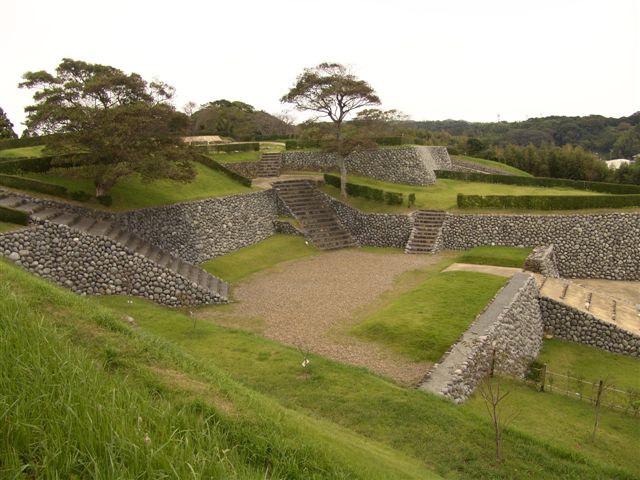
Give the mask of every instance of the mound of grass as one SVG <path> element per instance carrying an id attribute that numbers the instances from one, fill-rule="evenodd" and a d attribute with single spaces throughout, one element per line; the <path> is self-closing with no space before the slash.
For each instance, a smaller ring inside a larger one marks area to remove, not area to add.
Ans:
<path id="1" fill-rule="evenodd" d="M 131 305 L 126 297 L 100 297 L 99 302 L 121 313 L 133 316 L 143 329 L 166 339 L 210 365 L 220 367 L 241 382 L 278 400 L 282 405 L 335 423 L 414 457 L 446 478 L 473 479 L 590 479 L 609 478 L 630 479 L 640 473 L 640 466 L 633 461 L 640 421 L 627 417 L 622 420 L 632 423 L 627 428 L 619 429 L 616 414 L 604 414 L 601 428 L 615 442 L 599 444 L 599 459 L 595 459 L 588 451 L 577 450 L 574 445 L 579 437 L 570 427 L 584 411 L 571 409 L 560 421 L 557 415 L 539 414 L 536 419 L 538 429 L 543 431 L 539 438 L 532 427 L 512 428 L 504 433 L 505 462 L 496 465 L 493 458 L 493 434 L 485 412 L 455 405 L 441 398 L 413 388 L 403 388 L 365 370 L 334 362 L 316 355 L 310 355 L 309 375 L 305 376 L 300 365 L 302 358 L 297 350 L 246 332 L 222 328 L 201 319 L 193 328 L 193 319 L 179 311 L 168 309 L 135 298 Z M 623 468 L 607 457 L 613 446 L 621 448 L 619 455 L 627 457 Z M 525 411 L 530 406 L 523 402 L 518 407 Z M 564 426 L 554 435 L 558 421 Z"/>
<path id="2" fill-rule="evenodd" d="M 606 380 L 607 384 L 623 390 L 634 390 L 640 393 L 640 359 L 612 353 L 592 347 L 558 339 L 545 340 L 543 348 L 538 358 L 539 361 L 547 364 L 549 370 L 562 374 L 584 379 L 591 382 L 596 382 L 600 380 Z"/>
<path id="3" fill-rule="evenodd" d="M 391 478 L 417 479 L 438 477 L 418 461 L 336 425 L 283 408 L 275 402 L 240 385 L 209 363 L 199 362 L 167 342 L 124 326 L 117 314 L 97 304 L 57 288 L 0 261 L 0 415 L 0 478 L 226 478 L 259 479 L 268 478 L 315 479 L 338 478 L 382 479 Z"/>
<path id="4" fill-rule="evenodd" d="M 154 206 L 247 192 L 253 189 L 242 185 L 220 172 L 215 171 L 199 163 L 194 163 L 197 175 L 194 181 L 190 183 L 186 183 L 169 180 L 161 180 L 150 183 L 145 183 L 137 176 L 131 176 L 123 179 L 109 192 L 113 200 L 112 210 L 124 210 Z M 69 191 L 79 191 L 92 192 L 96 189 L 91 178 L 75 178 L 72 171 L 63 169 L 54 169 L 46 173 L 29 173 L 24 175 L 25 177 L 67 187 Z M 89 206 L 100 207 L 96 200 L 92 202 L 87 202 Z"/>
<path id="5" fill-rule="evenodd" d="M 528 248 L 508 247 L 502 246 L 483 246 L 476 247 L 465 252 L 456 259 L 456 262 L 474 264 L 522 268 L 527 257 L 531 253 L 532 249 Z"/>
<path id="6" fill-rule="evenodd" d="M 223 163 L 229 163 L 248 162 L 259 161 L 261 156 L 261 151 L 247 151 L 245 152 L 231 152 L 227 153 L 221 152 L 209 152 L 205 155 L 217 161 Z"/>
<path id="7" fill-rule="evenodd" d="M 210 260 L 200 265 L 207 271 L 229 282 L 234 283 L 253 273 L 273 267 L 279 263 L 308 256 L 321 254 L 318 249 L 308 244 L 303 237 L 278 234 L 258 243 Z"/>
<path id="8" fill-rule="evenodd" d="M 7 158 L 24 158 L 41 157 L 44 149 L 44 144 L 39 146 L 23 147 L 18 148 L 4 149 L 0 150 L 0 159 Z"/>
<path id="9" fill-rule="evenodd" d="M 470 163 L 474 163 L 482 166 L 486 166 L 504 172 L 504 174 L 527 177 L 534 177 L 529 173 L 514 167 L 498 162 L 490 160 L 480 158 L 461 155 L 453 156 L 453 157 Z"/>
<path id="10" fill-rule="evenodd" d="M 416 288 L 404 294 L 367 318 L 352 330 L 354 334 L 389 346 L 395 350 L 415 360 L 438 361 L 445 352 L 461 335 L 505 283 L 505 278 L 487 274 L 472 272 L 443 272 L 433 276 Z"/>
<path id="11" fill-rule="evenodd" d="M 460 211 L 457 206 L 457 194 L 476 195 L 600 195 L 597 193 L 565 188 L 551 188 L 523 186 L 470 182 L 446 179 L 438 179 L 435 184 L 427 186 L 413 186 L 380 181 L 365 177 L 349 175 L 349 182 L 389 191 L 403 193 L 405 199 L 404 205 L 390 205 L 365 199 L 361 197 L 348 197 L 346 201 L 349 205 L 365 211 L 388 213 L 408 213 L 406 199 L 411 192 L 416 194 L 415 209 L 429 209 L 453 211 Z M 335 198 L 342 200 L 339 189 L 325 184 L 323 190 Z M 501 213 L 509 212 L 509 210 L 501 209 Z M 472 211 L 465 208 L 464 212 Z"/>

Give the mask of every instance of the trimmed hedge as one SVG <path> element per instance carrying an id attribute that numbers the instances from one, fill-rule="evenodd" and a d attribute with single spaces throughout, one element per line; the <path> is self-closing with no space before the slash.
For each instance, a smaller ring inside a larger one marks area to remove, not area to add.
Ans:
<path id="1" fill-rule="evenodd" d="M 9 174 L 13 174 L 21 172 L 28 172 L 41 173 L 49 171 L 52 167 L 66 168 L 78 165 L 81 154 L 61 154 L 59 155 L 52 155 L 41 157 L 34 157 L 14 159 L 0 159 L 0 173 Z"/>
<path id="2" fill-rule="evenodd" d="M 402 205 L 403 201 L 403 193 L 389 192 L 379 189 L 362 185 L 355 184 L 347 182 L 346 185 L 347 194 L 356 197 L 362 197 L 371 200 L 383 202 L 389 205 Z M 324 174 L 324 179 L 326 184 L 339 188 L 341 187 L 341 179 L 337 176 L 328 174 Z"/>
<path id="3" fill-rule="evenodd" d="M 68 192 L 66 187 L 43 182 L 26 178 L 16 176 L 4 175 L 0 175 L 0 185 L 18 189 L 24 189 L 56 196 L 66 197 Z"/>
<path id="4" fill-rule="evenodd" d="M 0 207 L 0 221 L 16 224 L 23 225 L 28 225 L 29 215 L 25 212 L 4 207 Z"/>
<path id="5" fill-rule="evenodd" d="M 611 208 L 640 207 L 640 195 L 612 195 L 590 196 L 540 196 L 530 195 L 526 196 L 504 195 L 489 195 L 485 196 L 475 195 L 466 195 L 458 193 L 457 198 L 457 206 L 462 209 L 473 208 L 541 210 L 566 210 Z"/>
<path id="6" fill-rule="evenodd" d="M 640 194 L 640 185 L 621 184 L 576 180 L 542 177 L 524 177 L 507 175 L 489 174 L 485 174 L 470 172 L 458 172 L 454 171 L 436 170 L 436 178 L 453 179 L 471 182 L 494 183 L 514 185 L 536 186 L 543 187 L 563 187 L 602 193 L 619 194 Z"/>
<path id="7" fill-rule="evenodd" d="M 377 137 L 372 140 L 380 146 L 396 146 L 416 144 L 424 144 L 422 140 L 410 137 L 404 137 L 399 136 L 395 137 Z M 318 148 L 322 147 L 322 141 L 318 140 L 301 140 L 285 140 L 285 146 L 286 150 L 293 150 L 309 148 Z"/>
<path id="8" fill-rule="evenodd" d="M 235 143 L 227 144 L 211 145 L 207 146 L 208 150 L 216 152 L 223 152 L 248 151 L 260 151 L 260 146 L 259 142 L 248 142 L 246 143 Z"/>
<path id="9" fill-rule="evenodd" d="M 251 179 L 241 175 L 231 170 L 222 164 L 204 155 L 198 155 L 195 160 L 203 165 L 214 170 L 219 171 L 225 174 L 234 180 L 238 182 L 247 187 L 251 187 L 252 181 Z"/>

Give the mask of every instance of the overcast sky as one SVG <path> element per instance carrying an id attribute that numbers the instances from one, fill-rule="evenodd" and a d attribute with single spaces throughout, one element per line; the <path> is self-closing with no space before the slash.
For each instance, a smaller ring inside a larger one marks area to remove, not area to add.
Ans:
<path id="1" fill-rule="evenodd" d="M 383 102 L 382 108 L 402 110 L 416 120 L 453 118 L 473 121 L 520 120 L 535 116 L 600 114 L 608 116 L 626 116 L 640 109 L 640 0 L 421 0 L 219 1 L 110 0 L 101 2 L 66 0 L 0 0 L 3 50 L 0 62 L 0 104 L 20 132 L 24 118 L 23 107 L 31 102 L 31 93 L 16 87 L 23 73 L 30 70 L 54 70 L 63 57 L 111 65 L 129 72 L 137 72 L 147 79 L 158 78 L 176 87 L 176 105 L 180 107 L 190 100 L 200 104 L 222 98 L 244 101 L 273 114 L 287 108 L 278 102 L 303 69 L 328 60 L 351 65 L 357 75 L 373 85 Z"/>

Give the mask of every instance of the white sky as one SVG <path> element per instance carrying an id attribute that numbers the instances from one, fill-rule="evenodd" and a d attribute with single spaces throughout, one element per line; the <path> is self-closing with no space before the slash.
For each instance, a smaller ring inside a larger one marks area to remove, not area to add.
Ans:
<path id="1" fill-rule="evenodd" d="M 372 84 L 383 101 L 382 108 L 402 110 L 415 120 L 462 119 L 473 121 L 520 120 L 535 116 L 599 114 L 618 117 L 640 111 L 640 0 L 393 0 L 297 0 L 154 1 L 140 0 L 79 1 L 71 0 L 0 0 L 0 18 L 3 46 L 0 64 L 0 104 L 20 132 L 24 118 L 23 107 L 31 102 L 31 93 L 16 87 L 23 73 L 32 69 L 53 71 L 63 57 L 104 64 L 139 73 L 148 80 L 156 77 L 176 87 L 178 108 L 191 99 L 199 104 L 222 98 L 244 101 L 274 114 L 285 109 L 278 101 L 303 69 L 328 60 L 351 65 L 358 76 Z"/>

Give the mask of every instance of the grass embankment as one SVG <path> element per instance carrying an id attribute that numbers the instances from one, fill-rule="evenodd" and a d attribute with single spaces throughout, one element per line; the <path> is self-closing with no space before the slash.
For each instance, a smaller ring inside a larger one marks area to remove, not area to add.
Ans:
<path id="1" fill-rule="evenodd" d="M 0 221 L 0 233 L 7 232 L 20 229 L 25 227 L 23 225 L 19 225 L 12 223 L 4 222 Z"/>
<path id="2" fill-rule="evenodd" d="M 236 478 L 247 479 L 280 478 L 304 479 L 347 478 L 437 478 L 423 464 L 393 449 L 367 439 L 344 428 L 282 407 L 276 402 L 233 381 L 208 359 L 196 360 L 170 343 L 123 325 L 118 314 L 100 306 L 94 299 L 85 299 L 64 291 L 0 261 L 0 471 L 1 478 Z M 161 316 L 183 315 L 157 307 Z"/>
<path id="3" fill-rule="evenodd" d="M 532 249 L 526 248 L 499 246 L 481 246 L 466 251 L 457 258 L 456 261 L 462 263 L 520 268 L 522 268 L 527 257 L 531 253 Z"/>
<path id="4" fill-rule="evenodd" d="M 0 149 L 0 160 L 4 158 L 18 158 L 41 157 L 45 146 L 43 145 L 38 146 L 25 147 L 6 149 Z"/>
<path id="5" fill-rule="evenodd" d="M 529 173 L 524 171 L 506 164 L 490 160 L 480 158 L 461 155 L 451 156 L 455 159 L 459 159 L 466 162 L 473 163 L 483 166 L 487 166 L 500 171 L 507 175 L 511 175 L 527 177 L 534 177 Z"/>
<path id="6" fill-rule="evenodd" d="M 406 213 L 410 211 L 406 205 L 408 195 L 413 192 L 416 196 L 415 209 L 429 209 L 455 211 L 470 213 L 479 211 L 467 209 L 461 210 L 457 208 L 457 194 L 462 193 L 468 195 L 599 195 L 598 193 L 564 188 L 551 188 L 468 182 L 446 179 L 438 179 L 435 184 L 427 186 L 413 186 L 379 181 L 364 177 L 349 175 L 349 181 L 358 184 L 380 189 L 404 194 L 404 205 L 389 205 L 379 202 L 368 200 L 361 197 L 348 197 L 346 202 L 350 205 L 363 211 L 397 213 Z M 326 185 L 321 188 L 335 198 L 341 200 L 339 189 L 331 186 Z M 509 210 L 500 210 L 500 213 L 509 213 Z M 524 213 L 520 209 L 517 213 Z M 484 212 L 490 210 L 478 210 Z"/>
<path id="7" fill-rule="evenodd" d="M 278 400 L 282 404 L 298 411 L 331 421 L 413 456 L 447 478 L 484 479 L 548 479 L 569 478 L 579 480 L 605 478 L 631 479 L 640 469 L 633 459 L 640 421 L 611 412 L 604 413 L 601 428 L 611 440 L 598 443 L 598 461 L 590 452 L 576 448 L 576 441 L 583 437 L 568 427 L 589 411 L 589 404 L 579 404 L 567 411 L 557 435 L 553 434 L 558 420 L 557 415 L 539 415 L 537 428 L 544 431 L 538 436 L 532 428 L 512 428 L 504 433 L 505 462 L 497 465 L 493 459 L 493 435 L 484 411 L 456 406 L 441 398 L 413 389 L 403 388 L 361 369 L 337 363 L 311 354 L 310 375 L 305 376 L 300 365 L 302 358 L 298 351 L 250 333 L 222 328 L 205 321 L 198 321 L 194 329 L 192 318 L 178 311 L 167 309 L 136 299 L 130 305 L 125 297 L 103 297 L 100 302 L 124 314 L 132 315 L 143 328 L 166 339 L 210 365 L 221 368 L 243 383 Z M 606 456 L 614 449 L 620 449 L 615 457 L 627 457 L 622 469 Z M 526 410 L 535 406 L 539 397 L 523 398 L 518 408 Z M 627 428 L 618 429 L 620 422 L 631 422 Z"/>
<path id="8" fill-rule="evenodd" d="M 357 335 L 384 344 L 414 360 L 438 361 L 445 352 L 462 334 L 506 282 L 505 278 L 482 273 L 470 272 L 442 272 L 433 275 L 416 288 L 402 295 L 365 319 L 352 332 Z"/>
<path id="9" fill-rule="evenodd" d="M 136 175 L 122 179 L 109 193 L 113 200 L 112 210 L 124 210 L 154 206 L 248 192 L 253 190 L 244 186 L 220 172 L 215 171 L 199 163 L 194 163 L 197 175 L 193 182 L 187 183 L 170 180 L 160 180 L 150 183 L 145 183 Z M 93 182 L 90 178 L 74 178 L 72 169 L 54 169 L 46 173 L 26 173 L 25 177 L 67 187 L 71 191 L 84 191 L 92 194 L 95 189 Z M 99 207 L 96 199 L 86 202 L 86 206 Z"/>
<path id="10" fill-rule="evenodd" d="M 215 160 L 222 163 L 255 162 L 260 160 L 262 153 L 277 152 L 284 151 L 284 143 L 276 142 L 260 142 L 260 151 L 230 152 L 230 153 L 209 151 L 206 155 Z"/>
<path id="11" fill-rule="evenodd" d="M 283 262 L 314 255 L 320 255 L 320 251 L 306 242 L 303 237 L 278 234 L 258 243 L 210 260 L 200 265 L 203 269 L 229 282 L 234 283 L 253 273 L 273 267 Z"/>

